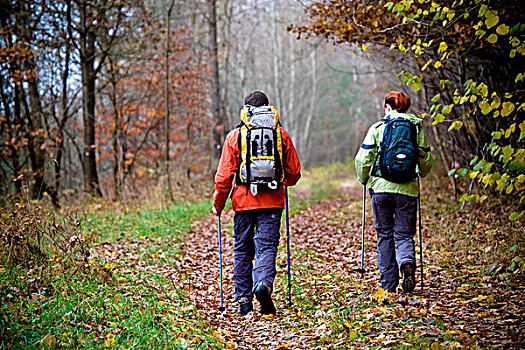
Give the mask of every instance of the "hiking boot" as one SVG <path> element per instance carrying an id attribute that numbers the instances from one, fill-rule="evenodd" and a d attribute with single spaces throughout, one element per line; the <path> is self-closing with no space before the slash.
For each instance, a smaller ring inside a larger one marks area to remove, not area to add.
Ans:
<path id="1" fill-rule="evenodd" d="M 248 313 L 253 311 L 253 305 L 252 300 L 249 299 L 245 297 L 239 300 L 240 309 L 239 310 L 239 314 L 243 315 L 247 315 Z"/>
<path id="2" fill-rule="evenodd" d="M 275 315 L 276 313 L 276 309 L 271 298 L 271 290 L 269 286 L 265 283 L 261 282 L 254 291 L 255 295 L 261 306 L 261 311 L 260 309 L 261 314 L 266 315 L 272 314 Z"/>
<path id="3" fill-rule="evenodd" d="M 402 288 L 405 293 L 409 293 L 413 292 L 416 284 L 415 276 L 416 266 L 414 262 L 410 261 L 406 261 L 402 263 L 400 270 L 403 277 Z"/>

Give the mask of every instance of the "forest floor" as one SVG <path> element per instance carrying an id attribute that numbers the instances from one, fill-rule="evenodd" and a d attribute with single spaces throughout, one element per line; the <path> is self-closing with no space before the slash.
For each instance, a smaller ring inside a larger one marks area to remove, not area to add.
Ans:
<path id="1" fill-rule="evenodd" d="M 525 240 L 522 225 L 507 220 L 506 204 L 497 202 L 460 211 L 459 205 L 443 195 L 442 182 L 423 181 L 423 237 L 424 287 L 420 286 L 420 270 L 417 271 L 418 284 L 413 294 L 382 294 L 379 288 L 375 231 L 369 196 L 366 205 L 364 276 L 360 278 L 362 189 L 355 181 L 349 179 L 346 167 L 342 172 L 346 177 L 329 183 L 307 173 L 298 188 L 290 191 L 291 283 L 292 306 L 288 307 L 287 262 L 285 224 L 283 219 L 273 298 L 277 309 L 276 316 L 260 316 L 258 302 L 254 301 L 255 311 L 246 316 L 237 315 L 238 306 L 234 299 L 233 274 L 233 213 L 230 208 L 222 214 L 222 246 L 224 301 L 225 311 L 219 313 L 219 258 L 216 217 L 209 215 L 210 202 L 184 203 L 169 208 L 151 209 L 143 207 L 121 211 L 109 209 L 83 215 L 83 233 L 96 239 L 90 249 L 89 271 L 71 278 L 66 276 L 53 282 L 53 287 L 35 293 L 34 280 L 46 270 L 53 275 L 56 264 L 45 270 L 42 266 L 28 271 L 0 266 L 1 315 L 0 322 L 0 348 L 94 348 L 263 349 L 422 348 L 426 349 L 481 348 L 519 349 L 525 347 L 524 317 L 525 313 L 523 252 Z M 419 264 L 419 242 L 416 234 L 416 256 Z M 334 174 L 333 169 L 323 169 L 329 174 Z"/>
<path id="2" fill-rule="evenodd" d="M 219 274 L 216 218 L 206 218 L 195 225 L 183 245 L 180 257 L 188 263 L 182 288 L 186 289 L 196 308 L 195 312 L 213 325 L 214 335 L 226 348 L 259 349 L 302 348 L 338 349 L 343 348 L 456 348 L 523 348 L 525 341 L 523 318 L 525 311 L 522 280 L 507 277 L 503 279 L 484 274 L 479 265 L 454 266 L 429 260 L 428 252 L 424 250 L 425 257 L 424 288 L 418 286 L 413 294 L 398 293 L 383 295 L 378 290 L 377 256 L 373 223 L 369 216 L 365 236 L 365 273 L 363 279 L 359 275 L 361 238 L 361 193 L 359 188 L 346 185 L 347 198 L 322 201 L 311 205 L 291 217 L 292 307 L 288 307 L 286 239 L 283 233 L 277 259 L 278 273 L 273 297 L 278 310 L 274 317 L 258 315 L 258 302 L 254 303 L 256 311 L 246 316 L 237 315 L 238 305 L 234 302 L 233 275 L 233 241 L 231 224 L 226 225 L 223 235 L 223 264 L 225 313 L 219 313 Z M 231 222 L 232 212 L 223 213 L 223 223 Z"/>

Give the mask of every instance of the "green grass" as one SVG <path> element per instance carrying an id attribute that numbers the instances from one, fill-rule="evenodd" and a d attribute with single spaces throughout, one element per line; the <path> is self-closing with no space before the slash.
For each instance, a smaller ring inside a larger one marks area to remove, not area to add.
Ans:
<path id="1" fill-rule="evenodd" d="M 120 214 L 109 211 L 91 213 L 79 218 L 85 235 L 93 237 L 96 255 L 91 257 L 88 268 L 69 279 L 65 276 L 53 282 L 53 295 L 20 292 L 8 288 L 29 283 L 26 270 L 19 268 L 2 267 L 0 271 L 2 298 L 0 326 L 3 330 L 0 348 L 53 348 L 58 347 L 77 348 L 122 347 L 129 348 L 185 348 L 197 336 L 197 343 L 217 344 L 217 340 L 211 336 L 212 332 L 201 323 L 195 324 L 186 321 L 186 316 L 192 313 L 200 318 L 190 299 L 170 278 L 154 269 L 147 269 L 143 266 L 171 266 L 177 274 L 182 269 L 175 264 L 183 234 L 189 232 L 193 222 L 210 213 L 211 201 L 191 204 L 181 203 L 172 205 L 169 209 L 149 208 L 136 209 Z"/>
<path id="2" fill-rule="evenodd" d="M 81 218 L 83 223 L 83 230 L 86 235 L 95 235 L 97 241 L 115 241 L 125 237 L 129 239 L 136 239 L 142 236 L 153 238 L 157 238 L 164 239 L 172 237 L 180 237 L 180 233 L 189 231 L 193 222 L 209 214 L 212 204 L 210 200 L 191 204 L 181 203 L 175 204 L 169 208 L 144 208 L 132 209 L 120 214 L 110 211 L 103 213 L 98 212 L 86 214 Z"/>

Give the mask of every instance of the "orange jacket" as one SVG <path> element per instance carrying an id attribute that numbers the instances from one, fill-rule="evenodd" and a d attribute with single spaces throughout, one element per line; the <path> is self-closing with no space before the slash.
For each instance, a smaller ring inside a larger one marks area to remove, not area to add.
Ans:
<path id="1" fill-rule="evenodd" d="M 258 209 L 275 208 L 284 208 L 284 203 L 285 197 L 284 190 L 284 186 L 291 186 L 295 185 L 301 176 L 301 165 L 296 151 L 292 141 L 288 133 L 282 128 L 280 128 L 282 134 L 283 152 L 283 166 L 285 174 L 285 179 L 283 185 L 277 190 L 260 191 L 255 197 L 250 191 L 246 192 L 246 186 L 243 185 L 234 187 L 232 197 L 232 206 L 235 211 L 242 211 Z M 213 195 L 214 208 L 219 212 L 223 210 L 233 183 L 234 176 L 238 170 L 239 166 L 240 151 L 238 146 L 239 128 L 236 128 L 229 133 L 226 138 L 215 178 L 215 191 Z"/>

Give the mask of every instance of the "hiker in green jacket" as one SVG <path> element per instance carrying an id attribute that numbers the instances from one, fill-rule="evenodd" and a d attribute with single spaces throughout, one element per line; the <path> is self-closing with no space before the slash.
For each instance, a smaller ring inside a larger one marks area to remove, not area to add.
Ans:
<path id="1" fill-rule="evenodd" d="M 410 97 L 402 92 L 392 91 L 386 97 L 383 104 L 385 117 L 371 126 L 356 156 L 355 165 L 359 181 L 365 186 L 370 180 L 369 189 L 372 200 L 378 248 L 378 263 L 380 272 L 381 288 L 390 292 L 395 292 L 399 284 L 399 270 L 403 277 L 402 287 L 404 292 L 412 292 L 415 287 L 415 247 L 414 236 L 416 232 L 417 200 L 420 193 L 418 177 L 425 177 L 432 167 L 433 161 L 426 134 L 422 126 L 422 119 L 406 113 L 411 105 Z"/>

